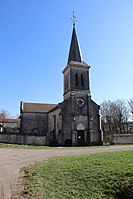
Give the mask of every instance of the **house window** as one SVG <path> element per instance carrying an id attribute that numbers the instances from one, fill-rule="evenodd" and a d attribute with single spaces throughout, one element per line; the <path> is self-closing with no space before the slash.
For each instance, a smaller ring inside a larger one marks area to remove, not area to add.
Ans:
<path id="1" fill-rule="evenodd" d="M 76 72 L 75 77 L 76 86 L 79 86 L 78 77 L 78 72 L 77 74 Z"/>
<path id="2" fill-rule="evenodd" d="M 84 87 L 84 81 L 83 74 L 81 74 L 81 86 Z"/>

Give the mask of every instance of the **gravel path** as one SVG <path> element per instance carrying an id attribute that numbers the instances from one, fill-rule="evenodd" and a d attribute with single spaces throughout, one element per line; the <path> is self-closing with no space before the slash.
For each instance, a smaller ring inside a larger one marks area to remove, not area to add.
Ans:
<path id="1" fill-rule="evenodd" d="M 30 164 L 33 164 L 38 161 L 45 160 L 57 156 L 75 155 L 82 154 L 88 154 L 105 152 L 118 151 L 133 150 L 133 145 L 127 145 L 129 146 L 123 145 L 125 146 L 118 146 L 104 147 L 100 147 L 92 148 L 94 147 L 86 148 L 74 148 L 72 149 L 68 148 L 63 148 L 53 149 L 39 150 L 19 149 L 0 149 L 0 199 L 12 199 L 16 198 L 13 195 L 14 191 L 14 187 L 18 186 L 17 185 L 18 179 L 20 175 L 20 170 L 21 168 Z"/>

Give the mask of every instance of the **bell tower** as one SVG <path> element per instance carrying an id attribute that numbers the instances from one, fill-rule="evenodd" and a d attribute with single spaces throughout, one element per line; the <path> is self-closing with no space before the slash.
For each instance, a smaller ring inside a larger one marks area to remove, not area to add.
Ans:
<path id="1" fill-rule="evenodd" d="M 70 97 L 71 93 L 79 92 L 83 92 L 90 95 L 89 75 L 89 70 L 90 66 L 89 66 L 83 61 L 79 43 L 78 40 L 78 39 L 75 26 L 75 21 L 74 19 L 73 26 L 72 35 L 71 40 L 69 53 L 68 58 L 67 65 L 63 71 L 64 77 L 64 100 L 68 99 Z"/>
<path id="2" fill-rule="evenodd" d="M 91 98 L 90 91 L 89 74 L 89 70 L 90 66 L 83 61 L 75 26 L 75 17 L 73 14 L 73 26 L 69 52 L 67 64 L 63 71 L 64 79 L 64 100 L 61 104 L 62 127 L 62 144 L 67 146 L 68 145 L 76 146 L 93 145 L 97 145 L 101 144 L 101 134 L 100 127 L 99 106 Z"/>

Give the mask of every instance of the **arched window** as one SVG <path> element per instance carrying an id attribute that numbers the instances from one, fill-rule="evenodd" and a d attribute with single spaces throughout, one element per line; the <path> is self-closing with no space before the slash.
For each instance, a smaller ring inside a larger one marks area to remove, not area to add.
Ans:
<path id="1" fill-rule="evenodd" d="M 81 86 L 84 87 L 84 81 L 83 74 L 81 74 Z"/>
<path id="2" fill-rule="evenodd" d="M 35 135 L 39 134 L 39 129 L 37 128 L 33 128 L 31 132 L 33 135 L 37 134 Z"/>
<path id="3" fill-rule="evenodd" d="M 79 86 L 78 77 L 78 73 L 76 73 L 75 76 L 75 80 L 76 86 Z"/>

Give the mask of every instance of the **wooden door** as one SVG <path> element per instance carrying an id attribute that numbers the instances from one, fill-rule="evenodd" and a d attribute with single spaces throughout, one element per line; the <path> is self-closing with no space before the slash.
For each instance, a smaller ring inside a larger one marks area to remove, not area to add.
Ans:
<path id="1" fill-rule="evenodd" d="M 78 130 L 77 133 L 77 145 L 80 146 L 84 146 L 84 130 Z"/>

